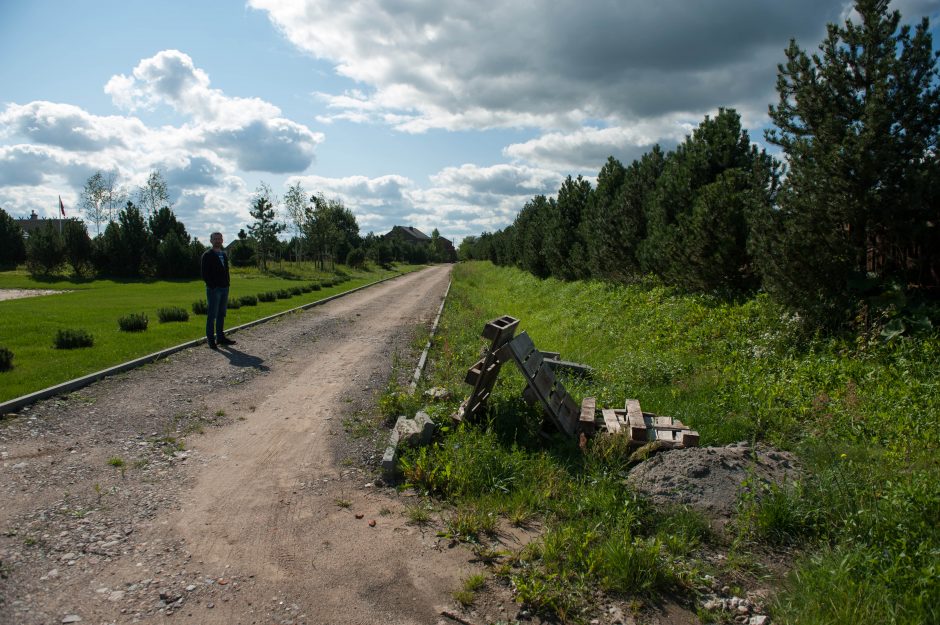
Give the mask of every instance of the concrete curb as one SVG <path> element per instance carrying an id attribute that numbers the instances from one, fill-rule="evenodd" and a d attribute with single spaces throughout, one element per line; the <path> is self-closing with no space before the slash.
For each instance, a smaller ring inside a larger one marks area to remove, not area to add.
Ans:
<path id="1" fill-rule="evenodd" d="M 420 357 L 410 385 L 410 393 L 414 393 L 426 363 L 428 354 L 431 347 L 433 338 L 437 330 L 452 282 L 450 280 L 446 289 L 439 309 L 436 317 L 433 323 L 428 340 Z"/>
<path id="2" fill-rule="evenodd" d="M 131 370 L 151 363 L 185 349 L 206 343 L 206 337 L 183 343 L 77 378 L 22 396 L 0 403 L 0 415 L 11 413 L 41 400 L 80 389 L 104 378 Z M 234 327 L 226 330 L 227 334 L 255 326 L 295 312 L 308 309 L 387 281 L 409 274 L 398 274 L 346 291 L 331 296 Z"/>

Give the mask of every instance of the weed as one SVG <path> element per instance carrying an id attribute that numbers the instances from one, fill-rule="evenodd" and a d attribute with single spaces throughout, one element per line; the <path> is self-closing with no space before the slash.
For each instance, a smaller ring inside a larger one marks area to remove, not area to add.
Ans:
<path id="1" fill-rule="evenodd" d="M 464 607 L 468 607 L 474 603 L 475 597 L 475 593 L 461 589 L 453 592 L 452 595 L 454 599 Z"/>
<path id="2" fill-rule="evenodd" d="M 417 525 L 422 526 L 430 524 L 432 519 L 431 514 L 431 508 L 424 504 L 414 504 L 406 507 L 406 515 L 408 522 Z"/>
<path id="3" fill-rule="evenodd" d="M 224 409 L 219 409 L 215 412 L 215 416 L 218 417 L 223 417 L 227 414 L 226 413 Z"/>
<path id="4" fill-rule="evenodd" d="M 257 294 L 257 299 L 261 302 L 273 302 L 277 300 L 278 296 L 276 292 L 270 291 L 265 292 Z"/>
<path id="5" fill-rule="evenodd" d="M 463 581 L 461 589 L 455 591 L 452 595 L 456 601 L 465 607 L 472 605 L 476 597 L 476 593 L 485 586 L 487 577 L 481 572 L 476 574 L 472 574 Z"/>
<path id="6" fill-rule="evenodd" d="M 347 509 L 351 507 L 352 503 L 350 500 L 344 499 L 337 499 L 333 501 L 338 507 Z"/>
<path id="7" fill-rule="evenodd" d="M 111 457 L 108 461 L 109 465 L 120 470 L 121 475 L 122 479 L 126 477 L 126 462 L 120 457 L 114 456 L 116 457 Z"/>
<path id="8" fill-rule="evenodd" d="M 238 302 L 243 306 L 256 306 L 258 303 L 258 297 L 254 295 L 246 295 L 238 298 Z"/>
<path id="9" fill-rule="evenodd" d="M 482 535 L 495 535 L 498 519 L 494 513 L 473 507 L 465 507 L 457 510 L 447 521 L 448 535 L 452 538 L 465 542 L 477 543 Z"/>
<path id="10" fill-rule="evenodd" d="M 203 299 L 204 300 L 198 300 L 193 302 L 191 306 L 192 312 L 197 315 L 206 315 L 208 311 L 208 306 L 207 301 Z"/>

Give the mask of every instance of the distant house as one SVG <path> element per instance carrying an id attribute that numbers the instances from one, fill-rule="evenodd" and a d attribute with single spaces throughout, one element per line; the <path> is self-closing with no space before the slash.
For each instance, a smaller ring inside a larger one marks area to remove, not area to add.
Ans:
<path id="1" fill-rule="evenodd" d="M 40 218 L 37 213 L 33 209 L 29 218 L 25 219 L 15 219 L 15 221 L 22 229 L 26 236 L 32 231 L 38 230 L 47 224 L 51 224 L 58 229 L 71 219 L 49 218 Z"/>
<path id="2" fill-rule="evenodd" d="M 397 239 L 407 243 L 430 244 L 432 238 L 412 226 L 407 227 L 395 225 L 389 233 L 382 236 L 386 239 Z"/>
<path id="3" fill-rule="evenodd" d="M 393 239 L 406 243 L 430 246 L 434 239 L 417 229 L 411 226 L 395 226 L 382 237 L 387 240 Z M 439 258 L 445 259 L 449 262 L 455 262 L 457 257 L 456 250 L 453 242 L 448 239 L 439 236 L 437 239 L 437 245 L 440 253 Z"/>

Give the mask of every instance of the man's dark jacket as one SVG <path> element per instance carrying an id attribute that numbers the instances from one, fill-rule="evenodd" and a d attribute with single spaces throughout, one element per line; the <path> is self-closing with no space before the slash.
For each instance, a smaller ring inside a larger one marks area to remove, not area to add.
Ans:
<path id="1" fill-rule="evenodd" d="M 211 248 L 202 254 L 201 263 L 201 275 L 208 288 L 230 287 L 229 264 L 229 260 L 227 255 L 224 250 L 220 253 L 224 255 L 224 265 L 220 260 L 216 252 Z"/>

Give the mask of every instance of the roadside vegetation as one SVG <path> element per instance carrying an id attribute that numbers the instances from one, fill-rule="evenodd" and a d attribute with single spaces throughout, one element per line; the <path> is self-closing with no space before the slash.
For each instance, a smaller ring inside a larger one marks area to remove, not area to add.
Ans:
<path id="1" fill-rule="evenodd" d="M 193 302 L 205 298 L 205 287 L 201 280 L 78 279 L 73 277 L 55 276 L 38 279 L 22 269 L 0 272 L 0 288 L 65 290 L 70 292 L 55 295 L 0 301 L 0 345 L 16 357 L 0 382 L 0 401 L 7 400 L 205 335 L 205 317 L 193 311 Z M 310 263 L 281 262 L 272 265 L 268 274 L 251 267 L 233 268 L 230 302 L 245 298 L 245 305 L 227 311 L 226 324 L 229 328 L 336 294 L 377 280 L 417 269 L 415 265 L 390 266 L 386 269 L 369 264 L 357 269 L 336 265 L 336 272 L 321 271 Z M 250 304 L 258 293 L 287 290 L 287 298 Z M 64 346 L 85 346 L 88 342 L 71 340 L 77 332 L 93 338 L 93 346 L 82 349 L 55 349 Z M 58 336 L 63 328 L 72 329 L 64 340 Z M 174 321 L 147 324 L 147 318 Z"/>
<path id="2" fill-rule="evenodd" d="M 517 599 L 534 609 L 574 623 L 589 618 L 601 592 L 629 601 L 649 602 L 666 593 L 691 600 L 711 584 L 706 574 L 737 587 L 779 569 L 775 561 L 792 562 L 792 572 L 773 581 L 772 619 L 782 623 L 937 623 L 940 600 L 940 460 L 940 393 L 935 376 L 940 366 L 940 338 L 935 331 L 918 335 L 851 339 L 808 334 L 805 326 L 767 296 L 731 301 L 713 296 L 682 294 L 655 281 L 627 286 L 598 282 L 541 280 L 521 270 L 478 262 L 458 264 L 423 387 L 446 386 L 454 399 L 428 406 L 444 432 L 433 445 L 406 453 L 400 463 L 408 484 L 452 505 L 446 524 L 449 534 L 487 551 L 488 537 L 507 524 L 539 528 L 541 537 L 521 552 L 491 556 L 493 576 L 514 588 Z M 802 481 L 742 493 L 736 520 L 721 533 L 715 533 L 699 513 L 685 508 L 657 509 L 625 485 L 627 451 L 618 437 L 599 437 L 582 453 L 573 442 L 555 434 L 549 441 L 539 434 L 540 414 L 521 400 L 522 377 L 504 366 L 483 424 L 454 426 L 449 418 L 470 389 L 462 379 L 486 342 L 479 336 L 485 321 L 507 314 L 517 317 L 538 347 L 596 368 L 593 380 L 564 380 L 575 399 L 597 395 L 598 405 L 620 406 L 627 397 L 640 399 L 645 410 L 676 417 L 701 432 L 703 445 L 721 445 L 743 440 L 764 442 L 798 453 L 806 472 Z M 700 613 L 705 620 L 721 620 L 722 615 Z M 410 407 L 396 395 L 396 410 Z M 726 556 L 720 563 L 710 556 L 718 551 Z"/>

